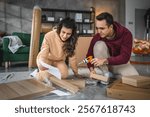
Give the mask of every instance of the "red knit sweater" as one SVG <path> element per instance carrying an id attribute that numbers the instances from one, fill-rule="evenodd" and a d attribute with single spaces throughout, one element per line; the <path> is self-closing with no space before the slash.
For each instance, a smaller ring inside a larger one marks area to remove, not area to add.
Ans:
<path id="1" fill-rule="evenodd" d="M 86 57 L 87 55 L 87 57 L 91 55 L 94 56 L 93 53 L 93 48 L 96 42 L 99 41 L 104 41 L 106 44 L 109 50 L 110 56 L 111 57 L 107 58 L 109 66 L 110 65 L 117 65 L 124 64 L 128 62 L 130 58 L 132 49 L 132 35 L 130 31 L 129 30 L 118 23 L 116 22 L 114 22 L 114 29 L 116 34 L 114 38 L 111 40 L 109 40 L 105 38 L 101 38 L 99 34 L 97 33 L 93 38 L 91 41 L 88 51 Z M 94 66 L 89 63 L 88 62 L 88 67 L 92 67 Z"/>

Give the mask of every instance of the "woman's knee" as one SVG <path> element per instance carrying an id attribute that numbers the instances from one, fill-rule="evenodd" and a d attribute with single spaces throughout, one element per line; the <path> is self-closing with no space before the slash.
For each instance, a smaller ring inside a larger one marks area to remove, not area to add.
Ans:
<path id="1" fill-rule="evenodd" d="M 64 63 L 66 62 L 60 62 L 58 63 L 57 63 L 56 67 L 58 68 L 61 74 L 61 78 L 65 79 L 66 78 L 68 77 L 68 68 L 66 64 Z"/>
<path id="2" fill-rule="evenodd" d="M 68 68 L 65 66 L 61 67 L 63 66 L 57 68 L 59 69 L 61 74 L 61 78 L 64 79 L 68 77 Z"/>
<path id="3" fill-rule="evenodd" d="M 61 72 L 61 77 L 62 79 L 66 79 L 68 76 L 68 72 Z"/>

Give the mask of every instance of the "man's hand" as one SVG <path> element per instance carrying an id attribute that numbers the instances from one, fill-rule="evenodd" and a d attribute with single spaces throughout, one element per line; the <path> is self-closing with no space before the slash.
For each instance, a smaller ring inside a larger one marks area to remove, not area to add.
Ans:
<path id="1" fill-rule="evenodd" d="M 90 67 L 90 73 L 96 74 L 96 72 L 93 67 Z"/>
<path id="2" fill-rule="evenodd" d="M 106 59 L 95 58 L 90 61 L 92 65 L 93 64 L 95 66 L 100 66 L 108 63 L 107 59 L 105 58 Z"/>

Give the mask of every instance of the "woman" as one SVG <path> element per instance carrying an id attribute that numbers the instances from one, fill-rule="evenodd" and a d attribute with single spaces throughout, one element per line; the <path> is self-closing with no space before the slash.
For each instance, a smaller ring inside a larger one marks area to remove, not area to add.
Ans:
<path id="1" fill-rule="evenodd" d="M 38 55 L 37 58 L 37 65 L 39 69 L 39 73 L 37 74 L 37 78 L 42 81 L 46 78 L 52 77 L 51 76 L 50 72 L 49 74 L 46 68 L 41 65 L 40 61 L 58 68 L 61 74 L 61 78 L 63 79 L 67 78 L 68 74 L 68 68 L 65 62 L 66 58 L 69 58 L 69 63 L 76 77 L 81 77 L 78 73 L 77 63 L 75 53 L 75 49 L 77 41 L 76 25 L 74 20 L 70 18 L 65 18 L 58 23 L 57 29 L 49 32 L 45 35 L 41 48 L 41 50 Z"/>

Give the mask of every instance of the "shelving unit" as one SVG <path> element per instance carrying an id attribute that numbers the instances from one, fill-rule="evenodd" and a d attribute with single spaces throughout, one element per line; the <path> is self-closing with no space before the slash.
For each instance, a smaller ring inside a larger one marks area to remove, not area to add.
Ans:
<path id="1" fill-rule="evenodd" d="M 89 10 L 76 10 L 56 9 L 42 8 L 42 24 L 48 24 L 52 26 L 50 27 L 56 26 L 59 21 L 66 17 L 69 17 L 75 19 L 77 26 L 77 32 L 79 35 L 80 36 L 93 36 L 91 35 L 95 34 L 95 10 L 92 6 Z"/>

